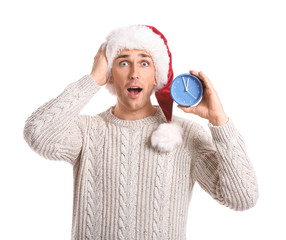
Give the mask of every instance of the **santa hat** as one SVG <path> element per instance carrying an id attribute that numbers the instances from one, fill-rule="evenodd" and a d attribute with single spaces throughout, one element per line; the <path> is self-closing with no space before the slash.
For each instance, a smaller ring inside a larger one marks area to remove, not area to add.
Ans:
<path id="1" fill-rule="evenodd" d="M 155 95 L 160 107 L 164 113 L 167 123 L 160 124 L 158 128 L 153 133 L 151 139 L 151 143 L 153 147 L 162 152 L 167 152 L 171 151 L 182 142 L 182 130 L 180 126 L 172 121 L 172 116 L 173 100 L 170 93 L 170 87 L 173 80 L 172 57 L 167 44 L 167 41 L 163 34 L 153 27 L 146 25 L 133 25 L 129 26 L 123 27 L 114 30 L 107 36 L 106 41 L 103 47 L 106 47 L 106 55 L 108 62 L 108 82 L 105 87 L 113 94 L 115 93 L 113 85 L 109 83 L 113 61 L 120 51 L 127 49 L 138 49 L 147 51 L 151 55 L 156 71 L 155 75 L 157 84 L 154 88 Z"/>

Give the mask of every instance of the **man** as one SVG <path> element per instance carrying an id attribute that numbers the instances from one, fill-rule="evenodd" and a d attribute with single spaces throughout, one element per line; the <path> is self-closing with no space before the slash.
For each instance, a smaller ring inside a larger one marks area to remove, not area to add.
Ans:
<path id="1" fill-rule="evenodd" d="M 185 239 L 185 233 L 189 201 L 195 181 L 219 203 L 235 210 L 245 210 L 255 206 L 258 196 L 258 192 L 255 174 L 246 152 L 243 140 L 233 123 L 226 115 L 217 94 L 210 81 L 204 73 L 193 70 L 189 72 L 201 79 L 204 87 L 203 100 L 195 107 L 180 107 L 184 112 L 196 114 L 209 120 L 210 135 L 197 123 L 172 115 L 172 99 L 170 99 L 170 86 L 173 76 L 171 55 L 165 37 L 155 27 L 136 25 L 117 29 L 111 32 L 95 57 L 91 73 L 68 85 L 62 93 L 36 110 L 27 120 L 24 130 L 24 138 L 34 150 L 45 158 L 70 162 L 74 170 L 74 190 L 72 239 Z M 106 111 L 94 116 L 79 115 L 80 111 L 96 92 L 104 85 L 117 97 L 117 103 Z M 152 105 L 150 97 L 155 91 L 159 106 Z"/>

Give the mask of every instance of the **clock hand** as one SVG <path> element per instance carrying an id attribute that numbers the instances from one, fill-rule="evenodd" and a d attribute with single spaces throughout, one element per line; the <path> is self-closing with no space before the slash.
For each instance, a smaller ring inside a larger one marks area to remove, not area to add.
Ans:
<path id="1" fill-rule="evenodd" d="M 188 91 L 188 89 L 186 85 L 186 83 L 184 77 L 182 77 L 185 88 L 185 91 Z"/>
<path id="2" fill-rule="evenodd" d="M 187 83 L 186 87 L 186 91 L 188 91 L 188 86 L 190 78 L 189 77 Z"/>
<path id="3" fill-rule="evenodd" d="M 191 92 L 187 91 L 187 93 L 188 93 L 194 98 L 197 100 L 197 96 L 196 98 Z"/>

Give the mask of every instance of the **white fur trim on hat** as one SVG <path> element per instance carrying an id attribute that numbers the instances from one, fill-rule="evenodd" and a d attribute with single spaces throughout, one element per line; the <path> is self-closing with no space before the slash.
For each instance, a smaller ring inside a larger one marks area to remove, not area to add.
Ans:
<path id="1" fill-rule="evenodd" d="M 108 63 L 108 82 L 105 87 L 113 94 L 115 94 L 113 87 L 109 82 L 114 58 L 123 50 L 133 49 L 144 50 L 148 52 L 151 56 L 155 67 L 156 73 L 156 80 L 158 85 L 153 89 L 156 91 L 161 90 L 168 81 L 169 61 L 170 61 L 167 48 L 165 44 L 163 39 L 151 29 L 149 27 L 142 25 L 132 25 L 130 26 L 122 27 L 114 30 L 107 36 L 105 44 L 106 48 L 106 55 Z"/>
<path id="2" fill-rule="evenodd" d="M 160 124 L 158 128 L 154 131 L 151 137 L 151 142 L 152 146 L 161 152 L 168 152 L 173 151 L 176 146 L 182 143 L 182 136 L 183 130 L 179 124 L 174 122 L 169 122 L 171 123 L 166 123 Z"/>

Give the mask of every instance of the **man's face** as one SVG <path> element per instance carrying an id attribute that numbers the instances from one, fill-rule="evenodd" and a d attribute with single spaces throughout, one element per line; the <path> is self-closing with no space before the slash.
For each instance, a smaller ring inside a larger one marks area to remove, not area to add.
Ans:
<path id="1" fill-rule="evenodd" d="M 139 110 L 146 107 L 150 104 L 150 97 L 153 91 L 153 87 L 157 85 L 155 78 L 155 69 L 153 61 L 149 53 L 143 50 L 122 50 L 117 56 L 114 60 L 111 72 L 111 76 L 110 83 L 113 84 L 117 97 L 117 101 L 125 108 L 132 110 Z"/>

